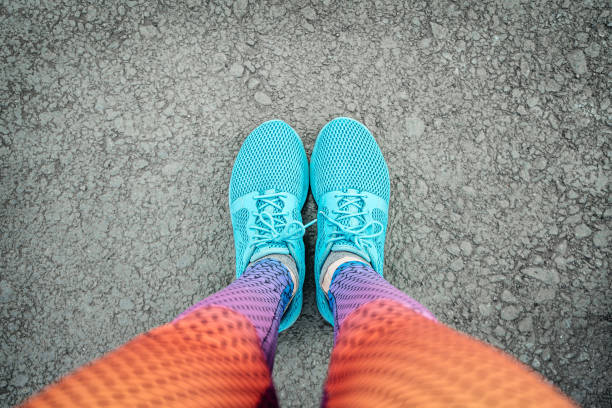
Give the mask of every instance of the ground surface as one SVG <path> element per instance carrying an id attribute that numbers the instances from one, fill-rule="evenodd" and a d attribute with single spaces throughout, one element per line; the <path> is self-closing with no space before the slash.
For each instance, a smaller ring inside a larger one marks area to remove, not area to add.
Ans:
<path id="1" fill-rule="evenodd" d="M 387 240 L 386 272 L 388 280 L 426 304 L 443 322 L 502 348 L 540 372 L 582 405 L 610 407 L 611 390 L 610 185 L 610 6 L 608 1 L 412 1 L 379 1 L 369 4 L 325 0 L 320 4 L 238 1 L 233 6 L 193 0 L 184 2 L 6 1 L 0 7 L 1 100 L 0 121 L 0 405 L 12 405 L 78 366 L 118 346 L 138 333 L 167 321 L 190 304 L 230 283 L 234 269 L 233 244 L 226 200 L 231 166 L 241 142 L 251 129 L 266 119 L 281 118 L 296 128 L 310 154 L 318 130 L 333 117 L 344 114 L 364 121 L 376 135 L 389 164 L 392 177 L 391 223 Z M 314 307 L 312 270 L 308 271 L 304 312 L 295 326 L 280 336 L 274 377 L 283 406 L 317 406 L 333 335 Z M 312 269 L 315 228 L 306 235 Z M 307 221 L 316 215 L 311 196 L 303 213 Z"/>

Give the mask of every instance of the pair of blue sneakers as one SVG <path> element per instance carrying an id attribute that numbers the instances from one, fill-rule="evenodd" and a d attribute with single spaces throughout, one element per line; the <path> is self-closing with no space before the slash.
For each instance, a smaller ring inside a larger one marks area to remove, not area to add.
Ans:
<path id="1" fill-rule="evenodd" d="M 358 121 L 347 118 L 336 118 L 324 126 L 317 138 L 311 158 L 310 169 L 302 141 L 292 127 L 279 119 L 265 122 L 252 131 L 245 140 L 237 156 L 232 172 L 229 191 L 230 206 L 236 253 L 236 276 L 240 277 L 249 264 L 263 257 L 276 254 L 291 257 L 295 261 L 299 283 L 294 295 L 281 320 L 279 331 L 285 330 L 297 320 L 302 308 L 302 290 L 305 274 L 305 251 L 303 237 L 306 228 L 314 222 L 302 225 L 301 211 L 307 196 L 309 180 L 318 209 L 318 231 L 314 265 L 317 306 L 322 316 L 333 325 L 333 315 L 320 281 L 322 266 L 332 251 L 341 251 L 354 254 L 366 260 L 379 274 L 383 275 L 385 233 L 387 225 L 390 185 L 388 169 L 380 149 L 370 131 Z"/>

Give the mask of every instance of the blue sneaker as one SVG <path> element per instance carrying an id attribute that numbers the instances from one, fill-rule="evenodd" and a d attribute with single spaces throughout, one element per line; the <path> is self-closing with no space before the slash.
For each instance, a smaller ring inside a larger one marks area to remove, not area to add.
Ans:
<path id="1" fill-rule="evenodd" d="M 311 158 L 310 177 L 313 195 L 318 207 L 318 230 L 315 254 L 315 281 L 317 305 L 322 316 L 333 325 L 334 321 L 327 297 L 321 286 L 321 268 L 332 251 L 350 252 L 364 259 L 382 276 L 384 261 L 384 244 L 387 225 L 390 190 L 390 180 L 387 166 L 381 151 L 370 131 L 358 121 L 348 118 L 336 118 L 323 127 L 317 138 Z"/>
<path id="2" fill-rule="evenodd" d="M 262 124 L 252 131 L 244 142 L 238 154 L 233 167 L 229 190 L 230 210 L 233 228 L 236 254 L 236 278 L 240 277 L 250 263 L 272 254 L 279 254 L 291 256 L 296 264 L 299 277 L 299 285 L 280 323 L 279 331 L 283 331 L 292 325 L 300 314 L 302 305 L 302 291 L 305 273 L 305 255 L 303 237 L 305 228 L 302 223 L 301 212 L 308 190 L 308 162 L 301 139 L 289 125 L 279 120 L 272 120 Z"/>

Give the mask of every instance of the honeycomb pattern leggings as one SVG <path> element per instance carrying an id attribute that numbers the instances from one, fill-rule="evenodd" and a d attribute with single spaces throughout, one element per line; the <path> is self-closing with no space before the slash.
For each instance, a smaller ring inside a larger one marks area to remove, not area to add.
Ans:
<path id="1" fill-rule="evenodd" d="M 23 407 L 227 407 L 278 406 L 271 375 L 279 323 L 293 290 L 288 270 L 275 260 L 262 260 L 246 270 L 242 276 L 227 287 L 190 308 L 172 322 L 140 335 L 107 355 L 79 369 L 25 402 Z M 331 283 L 329 296 L 335 319 L 335 341 L 321 405 L 332 407 L 381 407 L 390 406 L 444 407 L 455 406 L 486 407 L 554 407 L 573 406 L 572 402 L 538 375 L 512 358 L 496 349 L 437 322 L 428 310 L 391 285 L 367 265 L 349 261 L 338 268 Z"/>

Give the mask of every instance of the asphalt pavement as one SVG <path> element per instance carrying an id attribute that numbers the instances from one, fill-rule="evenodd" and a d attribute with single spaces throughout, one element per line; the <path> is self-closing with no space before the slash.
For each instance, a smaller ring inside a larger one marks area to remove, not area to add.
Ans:
<path id="1" fill-rule="evenodd" d="M 63 375 L 149 329 L 168 321 L 190 305 L 232 282 L 234 268 L 232 232 L 227 200 L 231 166 L 244 137 L 261 122 L 274 118 L 286 120 L 300 135 L 310 156 L 317 133 L 326 122 L 337 116 L 350 116 L 367 124 L 379 142 L 390 168 L 392 192 L 385 269 L 388 280 L 427 306 L 442 322 L 503 349 L 536 370 L 585 407 L 609 407 L 612 403 L 610 240 L 612 213 L 610 186 L 611 129 L 611 7 L 609 1 L 321 1 L 84 1 L 4 0 L 0 9 L 0 406 L 12 406 Z M 318 406 L 332 344 L 332 330 L 319 315 L 314 304 L 312 268 L 315 226 L 306 235 L 308 275 L 302 317 L 279 338 L 274 377 L 282 406 Z M 316 205 L 310 195 L 302 215 L 307 222 L 316 217 Z"/>

